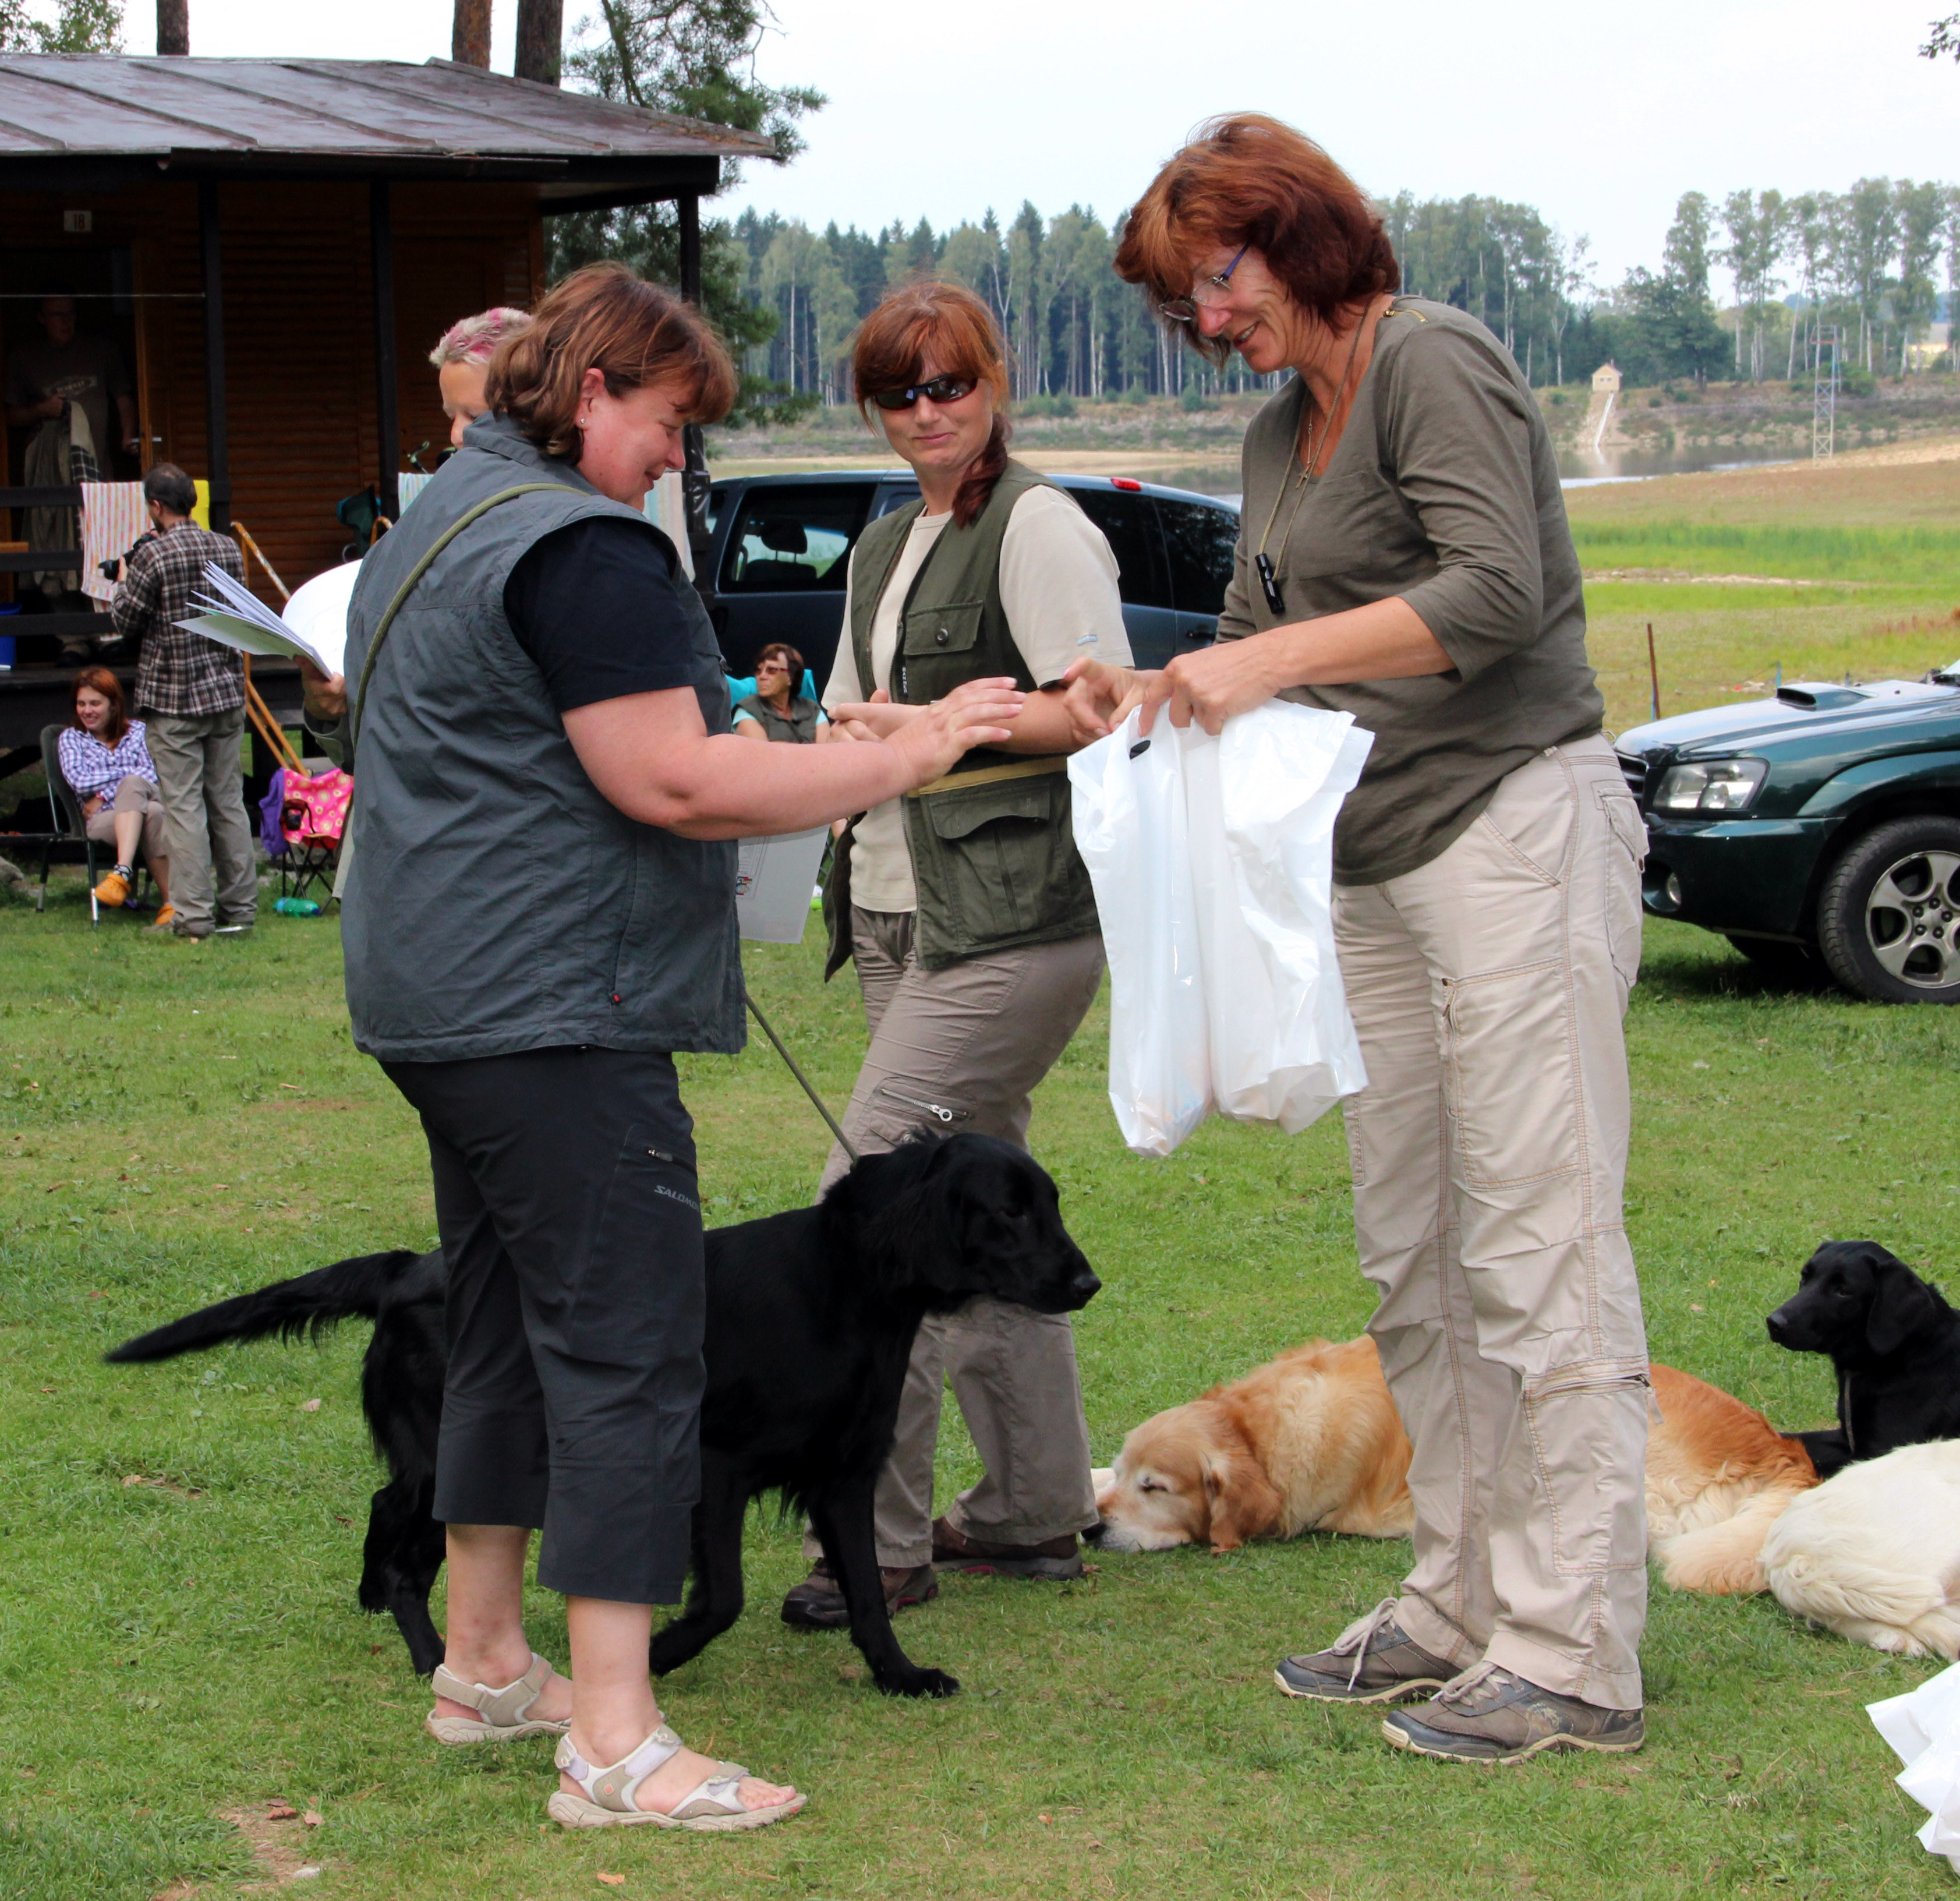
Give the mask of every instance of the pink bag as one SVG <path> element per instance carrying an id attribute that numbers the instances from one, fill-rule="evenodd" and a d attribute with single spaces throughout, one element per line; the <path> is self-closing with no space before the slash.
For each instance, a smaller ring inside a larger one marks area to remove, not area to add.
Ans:
<path id="1" fill-rule="evenodd" d="M 336 767 L 310 778 L 287 769 L 282 819 L 282 833 L 290 844 L 338 846 L 344 833 L 354 784 L 350 775 Z"/>

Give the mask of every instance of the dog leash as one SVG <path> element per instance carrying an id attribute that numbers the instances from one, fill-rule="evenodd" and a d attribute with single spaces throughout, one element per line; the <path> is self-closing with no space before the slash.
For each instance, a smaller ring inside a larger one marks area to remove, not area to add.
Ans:
<path id="1" fill-rule="evenodd" d="M 744 982 L 743 992 L 746 1006 L 851 1161 L 854 1165 L 862 1158 L 749 992 Z"/>

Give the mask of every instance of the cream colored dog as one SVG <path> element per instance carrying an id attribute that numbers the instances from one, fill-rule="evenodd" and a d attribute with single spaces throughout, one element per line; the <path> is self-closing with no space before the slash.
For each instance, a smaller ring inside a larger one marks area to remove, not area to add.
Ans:
<path id="1" fill-rule="evenodd" d="M 1128 1434 L 1114 1467 L 1094 1473 L 1100 1524 L 1091 1535 L 1111 1551 L 1151 1551 L 1201 1541 L 1221 1552 L 1255 1538 L 1290 1538 L 1317 1529 L 1382 1538 L 1407 1535 L 1413 1524 L 1406 1480 L 1411 1449 L 1385 1385 L 1373 1341 L 1365 1336 L 1342 1343 L 1313 1341 L 1195 1400 L 1154 1415 Z M 1818 1483 L 1808 1452 L 1738 1399 L 1677 1370 L 1656 1364 L 1651 1370 L 1660 1417 L 1650 1431 L 1645 1479 L 1650 1548 L 1672 1587 L 1720 1594 L 1767 1590 L 1760 1556 L 1764 1535 L 1790 1501 Z"/>
<path id="2" fill-rule="evenodd" d="M 1960 1440 L 1913 1445 L 1844 1468 L 1773 1525 L 1761 1552 L 1770 1588 L 1787 1610 L 1822 1624 L 1850 1640 L 1899 1655 L 1960 1657 Z"/>

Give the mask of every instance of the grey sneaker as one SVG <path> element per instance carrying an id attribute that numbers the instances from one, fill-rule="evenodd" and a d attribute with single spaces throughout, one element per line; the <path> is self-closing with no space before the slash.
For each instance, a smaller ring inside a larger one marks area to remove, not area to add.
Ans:
<path id="1" fill-rule="evenodd" d="M 1343 1632 L 1332 1647 L 1320 1652 L 1285 1657 L 1274 1673 L 1277 1686 L 1288 1696 L 1326 1702 L 1360 1704 L 1384 1703 L 1433 1693 L 1456 1673 L 1456 1666 L 1422 1648 L 1394 1621 L 1396 1600 L 1389 1599 Z"/>
<path id="2" fill-rule="evenodd" d="M 1464 1673 L 1418 1709 L 1397 1712 L 1383 1720 L 1384 1737 L 1395 1747 L 1429 1756 L 1459 1761 L 1498 1763 L 1518 1762 L 1540 1753 L 1579 1750 L 1628 1753 L 1640 1749 L 1644 1740 L 1643 1712 L 1598 1706 L 1537 1686 L 1501 1667 L 1486 1662 Z"/>

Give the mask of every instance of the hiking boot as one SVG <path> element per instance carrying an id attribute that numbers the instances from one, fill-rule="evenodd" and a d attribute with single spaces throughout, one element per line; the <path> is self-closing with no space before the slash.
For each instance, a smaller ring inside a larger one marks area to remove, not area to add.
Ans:
<path id="1" fill-rule="evenodd" d="M 933 1561 L 937 1571 L 1000 1575 L 1044 1580 L 1069 1580 L 1084 1575 L 1078 1536 L 1073 1532 L 1033 1544 L 1020 1545 L 991 1543 L 969 1537 L 942 1517 L 932 1524 Z"/>
<path id="2" fill-rule="evenodd" d="M 129 875 L 125 869 L 119 867 L 107 873 L 94 889 L 93 895 L 100 906 L 108 907 L 123 907 L 129 896 Z"/>
<path id="3" fill-rule="evenodd" d="M 848 1628 L 849 1618 L 843 1591 L 822 1560 L 814 1565 L 810 1577 L 787 1593 L 781 1610 L 781 1621 L 796 1626 L 826 1629 Z M 904 1608 L 924 1603 L 937 1596 L 938 1588 L 931 1564 L 915 1567 L 881 1568 L 880 1574 L 888 1610 L 894 1615 Z"/>
<path id="4" fill-rule="evenodd" d="M 1640 1750 L 1644 1740 L 1643 1712 L 1599 1706 L 1538 1686 L 1488 1661 L 1465 1673 L 1418 1708 L 1398 1712 L 1383 1719 L 1384 1737 L 1394 1747 L 1427 1756 L 1458 1761 L 1497 1763 L 1518 1762 L 1540 1753 L 1581 1750 L 1624 1753 Z"/>
<path id="5" fill-rule="evenodd" d="M 1291 1697 L 1332 1702 L 1376 1705 L 1435 1693 L 1457 1673 L 1456 1666 L 1420 1647 L 1394 1620 L 1396 1600 L 1390 1598 L 1346 1629 L 1330 1648 L 1317 1653 L 1286 1657 L 1274 1671 L 1274 1680 L 1283 1692 Z"/>

